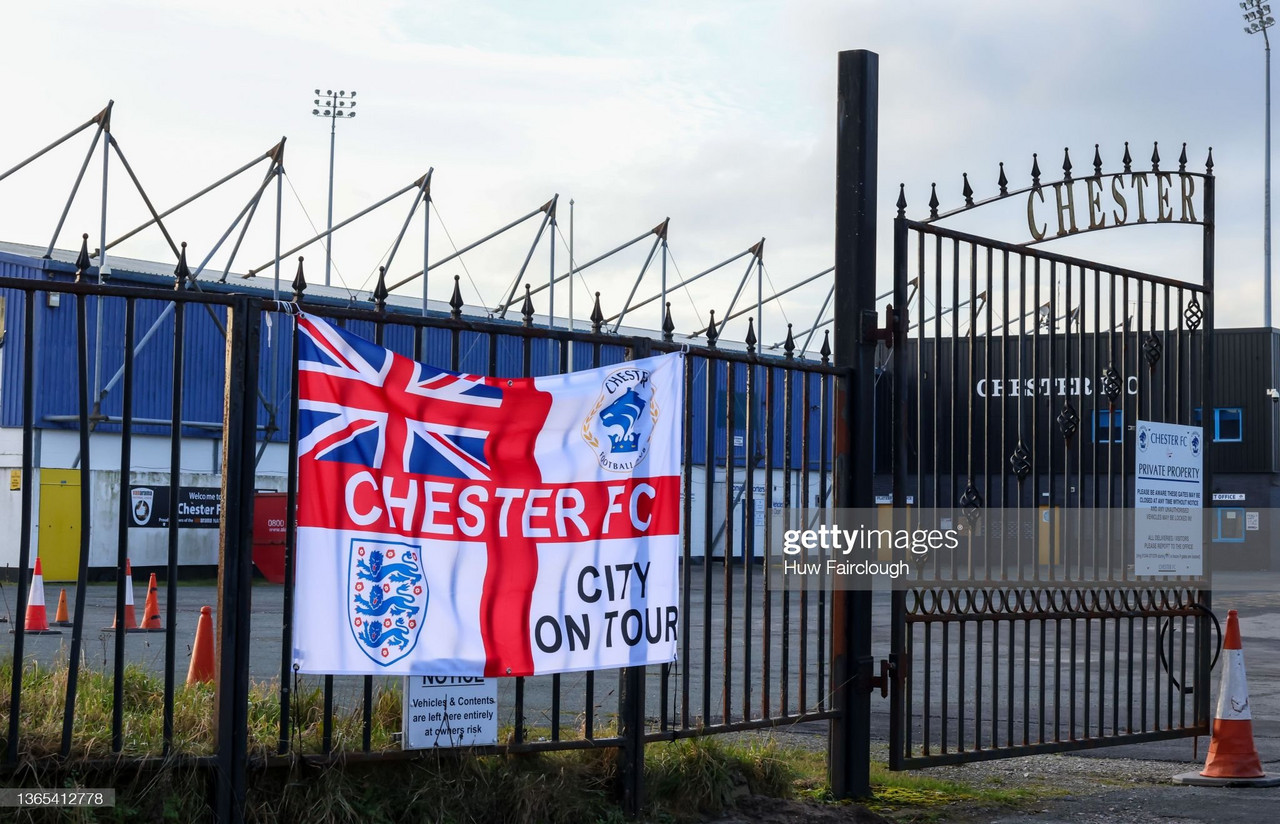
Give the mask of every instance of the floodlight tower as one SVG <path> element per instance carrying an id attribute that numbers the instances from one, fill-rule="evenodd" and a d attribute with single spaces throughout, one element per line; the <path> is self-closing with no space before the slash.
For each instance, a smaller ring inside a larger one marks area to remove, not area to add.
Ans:
<path id="1" fill-rule="evenodd" d="M 1241 0 L 1240 4 L 1246 24 L 1245 33 L 1250 34 L 1261 32 L 1264 38 L 1265 54 L 1266 89 L 1265 170 L 1264 249 L 1264 326 L 1270 330 L 1272 324 L 1271 265 L 1271 126 L 1270 103 L 1270 50 L 1267 29 L 1275 24 L 1275 19 L 1271 15 L 1270 5 L 1259 0 Z"/>
<path id="2" fill-rule="evenodd" d="M 324 282 L 326 286 L 330 285 L 332 233 L 333 225 L 334 156 L 335 150 L 336 120 L 341 119 L 349 119 L 355 117 L 356 91 L 347 92 L 343 90 L 327 90 L 323 93 L 317 88 L 315 94 L 313 116 L 331 119 L 331 133 L 328 196 L 328 211 L 325 248 L 326 252 Z"/>

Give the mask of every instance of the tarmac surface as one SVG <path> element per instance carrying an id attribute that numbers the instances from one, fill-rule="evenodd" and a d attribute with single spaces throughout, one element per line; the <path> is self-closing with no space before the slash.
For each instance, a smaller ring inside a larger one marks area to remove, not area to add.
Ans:
<path id="1" fill-rule="evenodd" d="M 1150 786 L 1116 791 L 1093 796 L 1076 796 L 1059 799 L 1039 813 L 1006 815 L 985 819 L 995 824 L 1153 824 L 1224 824 L 1231 822 L 1266 824 L 1280 820 L 1276 797 L 1273 790 L 1214 790 L 1210 788 Z"/>

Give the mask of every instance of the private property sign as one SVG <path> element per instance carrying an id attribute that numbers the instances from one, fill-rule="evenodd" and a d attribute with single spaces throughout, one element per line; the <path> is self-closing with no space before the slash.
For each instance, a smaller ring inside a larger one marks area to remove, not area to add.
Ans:
<path id="1" fill-rule="evenodd" d="M 1138 575 L 1171 575 L 1198 576 L 1203 574 L 1203 434 L 1200 427 L 1138 421 L 1137 426 L 1135 489 L 1135 541 L 1134 572 Z"/>

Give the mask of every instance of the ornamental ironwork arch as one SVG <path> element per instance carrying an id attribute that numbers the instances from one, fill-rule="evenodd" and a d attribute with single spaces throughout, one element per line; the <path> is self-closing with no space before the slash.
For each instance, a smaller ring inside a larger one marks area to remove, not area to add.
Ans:
<path id="1" fill-rule="evenodd" d="M 1161 224 L 1206 225 L 1205 181 L 1213 177 L 1212 147 L 1208 151 L 1203 172 L 1188 170 L 1187 143 L 1183 142 L 1176 169 L 1162 169 L 1158 143 L 1154 143 L 1149 168 L 1135 168 L 1129 144 L 1126 140 L 1120 172 L 1104 172 L 1100 146 L 1095 144 L 1092 174 L 1074 177 L 1069 147 L 1064 149 L 1061 179 L 1043 182 L 1037 154 L 1033 154 L 1030 185 L 1012 190 L 1002 161 L 999 165 L 996 195 L 977 200 L 967 173 L 962 174 L 962 206 L 942 212 L 936 183 L 930 185 L 929 216 L 920 223 L 936 223 L 987 205 L 1021 197 L 1026 198 L 1027 238 L 1018 245 L 1031 246 L 1076 235 L 1128 226 Z M 897 216 L 905 218 L 905 186 L 900 184 Z"/>

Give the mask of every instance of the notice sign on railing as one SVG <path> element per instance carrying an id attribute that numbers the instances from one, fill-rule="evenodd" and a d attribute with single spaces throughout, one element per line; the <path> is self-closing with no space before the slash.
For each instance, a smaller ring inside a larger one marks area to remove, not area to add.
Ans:
<path id="1" fill-rule="evenodd" d="M 497 681 L 492 678 L 465 676 L 408 676 L 404 678 L 403 747 L 407 749 L 493 745 L 497 743 Z"/>
<path id="2" fill-rule="evenodd" d="M 1200 427 L 1138 421 L 1135 455 L 1135 527 L 1134 574 L 1139 575 L 1201 576 L 1203 571 L 1203 434 Z"/>

